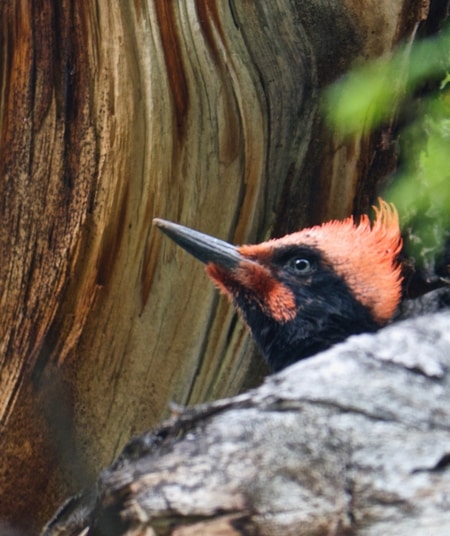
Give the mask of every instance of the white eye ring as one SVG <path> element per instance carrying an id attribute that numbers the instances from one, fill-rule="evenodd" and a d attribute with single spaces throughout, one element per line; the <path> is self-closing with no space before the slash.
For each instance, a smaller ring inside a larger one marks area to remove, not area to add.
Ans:
<path id="1" fill-rule="evenodd" d="M 296 272 L 301 273 L 306 273 L 310 271 L 311 269 L 311 264 L 309 260 L 304 258 L 295 258 L 291 260 L 290 264 L 291 266 Z"/>

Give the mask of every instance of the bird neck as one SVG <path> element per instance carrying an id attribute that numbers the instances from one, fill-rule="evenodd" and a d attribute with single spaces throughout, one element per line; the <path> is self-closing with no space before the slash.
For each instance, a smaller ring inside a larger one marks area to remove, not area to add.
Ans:
<path id="1" fill-rule="evenodd" d="M 236 303 L 258 346 L 267 361 L 272 372 L 276 372 L 295 362 L 312 356 L 327 349 L 336 343 L 344 341 L 349 335 L 375 331 L 380 327 L 374 320 L 367 309 L 355 300 L 340 310 L 338 315 L 333 307 L 319 311 L 305 309 L 299 312 L 293 320 L 285 323 L 280 323 L 263 313 L 258 306 L 249 306 L 248 301 L 243 304 Z"/>

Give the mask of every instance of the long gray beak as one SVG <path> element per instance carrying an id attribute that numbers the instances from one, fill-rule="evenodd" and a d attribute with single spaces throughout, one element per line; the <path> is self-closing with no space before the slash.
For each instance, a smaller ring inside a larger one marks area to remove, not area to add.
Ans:
<path id="1" fill-rule="evenodd" d="M 153 222 L 160 230 L 180 246 L 203 263 L 214 263 L 229 269 L 234 269 L 244 258 L 233 245 L 209 235 L 200 232 L 181 225 L 170 222 L 156 217 Z"/>

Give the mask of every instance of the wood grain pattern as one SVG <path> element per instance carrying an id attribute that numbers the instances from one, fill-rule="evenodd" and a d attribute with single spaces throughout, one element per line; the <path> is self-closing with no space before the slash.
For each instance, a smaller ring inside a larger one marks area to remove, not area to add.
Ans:
<path id="1" fill-rule="evenodd" d="M 137 0 L 110 4 L 104 0 L 51 2 L 24 0 L 0 3 L 0 216 L 0 297 L 2 320 L 0 331 L 1 518 L 36 528 L 63 495 L 80 487 L 111 459 L 131 436 L 151 426 L 167 413 L 168 401 L 191 403 L 232 394 L 257 381 L 264 370 L 243 327 L 227 304 L 206 281 L 202 268 L 152 230 L 151 219 L 158 215 L 238 243 L 252 242 L 320 220 L 366 209 L 378 177 L 387 170 L 385 154 L 378 160 L 377 140 L 364 135 L 349 143 L 326 130 L 316 109 L 319 89 L 348 69 L 351 64 L 390 51 L 398 39 L 410 36 L 424 12 L 404 10 L 412 3 L 369 0 L 337 4 L 316 0 L 261 3 L 208 0 Z"/>

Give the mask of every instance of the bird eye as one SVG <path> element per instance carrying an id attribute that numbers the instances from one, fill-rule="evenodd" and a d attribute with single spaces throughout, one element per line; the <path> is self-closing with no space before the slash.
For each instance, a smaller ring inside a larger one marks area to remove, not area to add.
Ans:
<path id="1" fill-rule="evenodd" d="M 310 271 L 311 269 L 311 265 L 310 261 L 304 258 L 295 258 L 290 261 L 290 265 L 296 272 L 301 273 L 306 273 Z"/>

